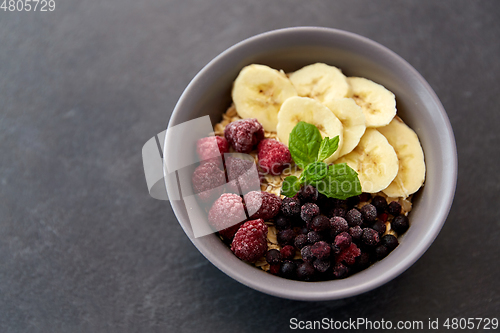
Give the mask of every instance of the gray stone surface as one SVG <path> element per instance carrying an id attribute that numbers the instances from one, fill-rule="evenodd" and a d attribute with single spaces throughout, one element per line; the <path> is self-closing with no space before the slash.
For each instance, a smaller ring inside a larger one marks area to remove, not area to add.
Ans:
<path id="1" fill-rule="evenodd" d="M 286 332 L 291 317 L 307 320 L 363 318 L 374 320 L 427 320 L 431 318 L 498 316 L 500 307 L 499 284 L 500 234 L 499 187 L 500 64 L 500 1 L 375 1 L 219 0 L 121 1 L 56 0 L 55 12 L 0 12 L 0 332 L 234 332 Z M 165 127 L 178 97 L 195 74 L 217 54 L 240 40 L 268 30 L 297 25 L 313 25 L 340 28 L 372 38 L 400 54 L 427 79 L 444 104 L 455 132 L 459 156 L 459 177 L 455 201 L 446 224 L 433 245 L 417 263 L 393 281 L 373 291 L 341 301 L 311 303 L 285 300 L 262 294 L 235 282 L 214 267 L 194 248 L 177 223 L 168 203 L 149 198 L 142 170 L 141 149 L 144 142 Z"/>

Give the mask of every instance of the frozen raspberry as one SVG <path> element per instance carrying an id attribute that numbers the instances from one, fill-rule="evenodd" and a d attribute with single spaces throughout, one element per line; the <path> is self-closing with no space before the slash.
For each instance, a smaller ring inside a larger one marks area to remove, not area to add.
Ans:
<path id="1" fill-rule="evenodd" d="M 313 202 L 313 203 L 317 201 L 319 193 L 317 189 L 314 186 L 310 185 L 304 185 L 298 193 L 298 198 L 304 203 L 309 202 Z"/>
<path id="2" fill-rule="evenodd" d="M 330 219 L 331 236 L 334 237 L 339 233 L 348 231 L 349 227 L 348 223 L 347 222 L 344 218 L 336 216 L 335 216 Z"/>
<path id="3" fill-rule="evenodd" d="M 230 227 L 234 226 L 239 223 L 244 221 L 246 217 L 243 204 L 241 197 L 235 194 L 229 193 L 224 193 L 215 201 L 210 210 L 208 216 L 208 220 L 211 225 L 218 230 L 223 230 Z"/>
<path id="4" fill-rule="evenodd" d="M 393 221 L 391 223 L 391 228 L 396 232 L 399 234 L 402 234 L 408 230 L 409 226 L 409 221 L 408 217 L 404 216 L 405 215 L 400 215 L 393 219 Z"/>
<path id="5" fill-rule="evenodd" d="M 313 218 L 309 224 L 309 229 L 313 231 L 320 232 L 326 231 L 330 226 L 330 221 L 326 216 L 322 215 L 320 215 L 313 217 Z"/>
<path id="6" fill-rule="evenodd" d="M 349 235 L 351 235 L 352 239 L 358 240 L 361 238 L 363 231 L 361 227 L 360 226 L 356 226 L 354 227 L 350 227 L 349 230 Z"/>
<path id="7" fill-rule="evenodd" d="M 295 232 L 291 229 L 285 229 L 287 230 L 282 230 L 278 232 L 277 236 L 277 240 L 278 242 L 281 246 L 288 245 L 293 245 L 294 240 L 296 235 L 295 236 Z"/>
<path id="8" fill-rule="evenodd" d="M 250 262 L 254 262 L 263 256 L 264 256 L 267 250 L 267 236 L 268 228 L 262 219 L 258 219 L 245 222 L 239 229 L 235 235 L 231 245 L 231 249 L 236 256 L 241 259 Z"/>
<path id="9" fill-rule="evenodd" d="M 387 222 L 388 218 L 388 214 L 387 213 L 383 213 L 379 215 L 378 218 L 379 220 L 383 222 Z"/>
<path id="10" fill-rule="evenodd" d="M 281 265 L 279 264 L 273 264 L 275 265 L 270 265 L 269 272 L 274 275 L 278 275 L 279 274 Z"/>
<path id="11" fill-rule="evenodd" d="M 207 203 L 214 200 L 221 194 L 223 190 L 222 186 L 226 183 L 225 174 L 214 162 L 208 162 L 200 165 L 196 168 L 192 176 L 192 180 L 193 186 L 194 191 L 202 202 Z"/>
<path id="12" fill-rule="evenodd" d="M 219 229 L 219 234 L 223 237 L 228 240 L 232 240 L 234 237 L 239 228 L 243 223 L 242 221 L 241 223 L 239 223 L 226 229 L 220 230 Z"/>
<path id="13" fill-rule="evenodd" d="M 337 263 L 333 268 L 332 272 L 334 277 L 337 278 L 343 278 L 347 276 L 348 274 L 348 268 L 344 265 L 340 263 Z"/>
<path id="14" fill-rule="evenodd" d="M 306 281 L 310 281 L 314 276 L 315 270 L 313 265 L 308 262 L 303 262 L 297 266 L 296 275 L 299 280 Z"/>
<path id="15" fill-rule="evenodd" d="M 361 212 L 355 208 L 353 208 L 346 213 L 346 219 L 349 225 L 349 226 L 353 227 L 356 226 L 360 226 L 363 222 L 363 218 Z"/>
<path id="16" fill-rule="evenodd" d="M 401 206 L 397 201 L 393 201 L 388 205 L 387 210 L 390 214 L 396 217 L 397 216 L 401 214 Z"/>
<path id="17" fill-rule="evenodd" d="M 374 246 L 378 244 L 380 240 L 380 238 L 378 232 L 371 228 L 364 228 L 363 230 L 362 239 L 363 243 L 370 246 Z"/>
<path id="18" fill-rule="evenodd" d="M 284 215 L 290 217 L 297 217 L 300 215 L 301 209 L 301 205 L 299 199 L 295 198 L 293 198 L 285 197 L 282 201 L 281 210 Z"/>
<path id="19" fill-rule="evenodd" d="M 245 204 L 249 215 L 252 214 L 249 218 L 255 219 L 260 218 L 266 220 L 272 219 L 279 213 L 281 205 L 281 199 L 274 194 L 267 192 L 262 191 L 258 192 L 257 191 L 248 192 L 244 197 Z"/>
<path id="20" fill-rule="evenodd" d="M 378 214 L 382 214 L 387 209 L 388 205 L 386 200 L 383 196 L 377 195 L 372 199 L 371 204 L 376 207 Z"/>
<path id="21" fill-rule="evenodd" d="M 230 155 L 225 158 L 225 163 L 228 176 L 229 184 L 233 185 L 233 190 L 235 193 L 239 193 L 238 189 L 236 184 L 240 185 L 241 193 L 247 193 L 247 192 L 260 189 L 260 181 L 256 166 L 254 160 L 248 160 L 236 157 Z"/>
<path id="22" fill-rule="evenodd" d="M 224 137 L 216 136 L 208 137 L 197 140 L 197 152 L 200 160 L 205 160 L 218 157 L 229 151 L 229 145 L 227 141 Z"/>
<path id="23" fill-rule="evenodd" d="M 258 159 L 259 165 L 265 174 L 280 175 L 285 168 L 291 164 L 292 160 L 291 155 L 289 149 L 284 144 L 273 139 L 265 139 L 259 144 L 258 149 Z"/>
<path id="24" fill-rule="evenodd" d="M 324 260 L 316 259 L 313 261 L 313 265 L 316 270 L 321 273 L 323 273 L 327 271 L 330 266 L 330 261 L 328 260 Z"/>
<path id="25" fill-rule="evenodd" d="M 300 234 L 295 238 L 294 243 L 295 247 L 300 250 L 305 246 L 308 244 L 308 239 L 306 235 L 302 234 Z"/>
<path id="26" fill-rule="evenodd" d="M 282 257 L 282 256 L 279 250 L 274 249 L 270 249 L 266 254 L 266 261 L 271 265 L 273 265 L 281 263 Z"/>
<path id="27" fill-rule="evenodd" d="M 281 255 L 284 260 L 290 260 L 294 258 L 296 252 L 294 247 L 290 245 L 285 245 L 280 251 Z"/>
<path id="28" fill-rule="evenodd" d="M 331 250 L 331 248 L 329 244 L 323 241 L 321 241 L 314 243 L 311 247 L 311 251 L 312 255 L 318 259 L 323 260 L 325 260 L 329 258 Z"/>
<path id="29" fill-rule="evenodd" d="M 319 215 L 320 211 L 319 207 L 316 204 L 312 203 L 306 203 L 301 207 L 301 211 L 300 215 L 303 221 L 307 222 L 311 221 L 313 217 Z"/>
<path id="30" fill-rule="evenodd" d="M 373 222 L 376 220 L 377 216 L 377 209 L 371 204 L 365 204 L 360 210 L 361 213 L 365 221 L 369 222 Z"/>
<path id="31" fill-rule="evenodd" d="M 346 232 L 342 232 L 335 237 L 334 244 L 337 247 L 341 250 L 343 250 L 349 247 L 352 241 L 352 237 Z"/>
<path id="32" fill-rule="evenodd" d="M 229 123 L 225 128 L 224 133 L 225 137 L 230 145 L 238 152 L 243 153 L 250 153 L 255 145 L 257 145 L 264 137 L 264 131 L 262 125 L 255 119 L 242 119 L 237 121 Z"/>
<path id="33" fill-rule="evenodd" d="M 353 243 L 351 243 L 349 247 L 341 251 L 339 255 L 338 255 L 336 259 L 336 263 L 344 263 L 347 265 L 352 265 L 356 262 L 356 257 L 360 256 L 361 252 L 359 248 Z"/>

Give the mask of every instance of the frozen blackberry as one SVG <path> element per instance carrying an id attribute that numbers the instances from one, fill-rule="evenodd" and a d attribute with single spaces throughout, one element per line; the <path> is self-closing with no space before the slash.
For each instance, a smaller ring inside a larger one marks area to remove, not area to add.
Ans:
<path id="1" fill-rule="evenodd" d="M 278 232 L 277 236 L 277 240 L 280 245 L 282 246 L 289 245 L 293 245 L 294 240 L 296 235 L 295 236 L 295 232 L 291 229 L 286 229 Z"/>
<path id="2" fill-rule="evenodd" d="M 358 209 L 354 208 L 353 208 L 346 213 L 346 218 L 345 218 L 349 226 L 353 227 L 356 226 L 360 226 L 363 222 L 363 217 L 361 213 Z"/>
<path id="3" fill-rule="evenodd" d="M 381 237 L 385 232 L 386 230 L 386 224 L 383 222 L 379 220 L 377 220 L 373 225 L 371 228 L 378 232 Z"/>
<path id="4" fill-rule="evenodd" d="M 313 217 L 319 215 L 320 211 L 319 207 L 316 204 L 312 203 L 306 203 L 301 207 L 301 211 L 300 215 L 303 221 L 307 222 L 311 221 Z"/>
<path id="5" fill-rule="evenodd" d="M 346 232 L 342 232 L 335 237 L 334 244 L 337 247 L 341 250 L 343 250 L 350 246 L 352 239 L 351 235 L 348 235 L 350 234 Z"/>
<path id="6" fill-rule="evenodd" d="M 294 258 L 296 252 L 294 246 L 288 245 L 284 245 L 280 251 L 281 255 L 283 260 L 290 260 Z"/>
<path id="7" fill-rule="evenodd" d="M 330 261 L 328 260 L 315 259 L 313 262 L 313 266 L 318 272 L 323 273 L 327 271 L 330 267 Z"/>
<path id="8" fill-rule="evenodd" d="M 304 263 L 299 264 L 296 270 L 296 275 L 299 280 L 305 281 L 309 281 L 313 279 L 315 271 L 314 266 L 308 262 L 302 262 Z"/>
<path id="9" fill-rule="evenodd" d="M 272 139 L 264 139 L 259 143 L 258 148 L 258 162 L 261 169 L 265 174 L 280 175 L 285 168 L 292 162 L 292 158 L 289 150 L 287 146 L 280 142 L 276 140 Z"/>
<path id="10" fill-rule="evenodd" d="M 378 244 L 380 240 L 380 238 L 378 232 L 371 228 L 364 228 L 363 230 L 362 239 L 363 243 L 369 246 L 374 246 Z"/>
<path id="11" fill-rule="evenodd" d="M 402 234 L 408 230 L 409 226 L 409 221 L 408 217 L 404 216 L 405 215 L 400 215 L 393 219 L 393 221 L 391 223 L 391 227 L 396 233 L 401 234 Z"/>
<path id="12" fill-rule="evenodd" d="M 281 211 L 285 216 L 290 217 L 296 217 L 300 216 L 301 208 L 301 204 L 299 199 L 297 198 L 292 198 L 286 197 L 282 200 Z"/>
<path id="13" fill-rule="evenodd" d="M 397 201 L 393 201 L 388 205 L 387 209 L 388 213 L 396 217 L 397 215 L 398 217 L 401 213 L 401 206 Z"/>
<path id="14" fill-rule="evenodd" d="M 267 234 L 268 230 L 267 226 L 262 219 L 246 221 L 237 231 L 231 244 L 231 249 L 236 256 L 241 259 L 250 262 L 254 262 L 263 256 L 267 250 Z"/>
<path id="15" fill-rule="evenodd" d="M 374 252 L 377 259 L 380 260 L 386 257 L 389 253 L 390 252 L 385 245 L 380 245 L 376 247 Z"/>
<path id="16" fill-rule="evenodd" d="M 312 262 L 314 259 L 314 255 L 312 254 L 311 245 L 306 245 L 308 246 L 304 246 L 301 250 L 301 255 L 304 261 Z"/>
<path id="17" fill-rule="evenodd" d="M 381 237 L 380 243 L 385 246 L 386 246 L 389 251 L 391 251 L 395 249 L 399 244 L 397 239 L 394 235 L 388 234 Z"/>
<path id="18" fill-rule="evenodd" d="M 338 279 L 346 277 L 348 274 L 348 268 L 344 265 L 340 263 L 337 263 L 333 268 L 332 273 L 334 278 L 338 278 Z"/>
<path id="19" fill-rule="evenodd" d="M 309 244 L 313 244 L 321 240 L 322 237 L 321 236 L 318 232 L 314 231 L 310 231 L 309 233 L 308 231 L 307 237 Z"/>
<path id="20" fill-rule="evenodd" d="M 286 260 L 288 261 L 285 261 L 281 264 L 279 272 L 279 275 L 285 278 L 292 278 L 295 276 L 296 266 L 294 262 L 292 261 Z"/>
<path id="21" fill-rule="evenodd" d="M 279 251 L 275 249 L 270 249 L 266 254 L 266 261 L 271 265 L 275 265 L 280 263 L 282 259 L 282 255 L 281 255 L 280 251 Z"/>
<path id="22" fill-rule="evenodd" d="M 228 142 L 234 149 L 236 151 L 240 153 L 250 153 L 254 147 L 264 138 L 264 131 L 262 125 L 255 119 L 242 119 L 230 123 L 226 126 L 224 131 L 224 135 Z"/>
<path id="23" fill-rule="evenodd" d="M 349 235 L 351 235 L 352 239 L 357 240 L 358 240 L 361 238 L 363 231 L 361 227 L 360 226 L 356 226 L 354 227 L 350 227 L 349 230 Z"/>
<path id="24" fill-rule="evenodd" d="M 336 216 L 339 217 L 346 218 L 346 210 L 344 208 L 340 207 L 334 207 L 330 212 L 330 216 L 332 217 Z"/>
<path id="25" fill-rule="evenodd" d="M 280 211 L 281 203 L 281 199 L 276 195 L 268 192 L 262 191 L 251 191 L 244 195 L 244 199 L 247 210 L 250 216 L 251 213 L 250 219 L 254 219 L 261 218 L 267 220 L 274 218 Z"/>
<path id="26" fill-rule="evenodd" d="M 372 199 L 371 204 L 376 207 L 378 214 L 380 214 L 384 213 L 387 208 L 388 205 L 386 200 L 383 196 L 377 195 Z"/>
<path id="27" fill-rule="evenodd" d="M 349 227 L 348 223 L 344 218 L 335 216 L 330 219 L 331 236 L 334 237 L 338 234 L 342 232 L 348 231 Z"/>
<path id="28" fill-rule="evenodd" d="M 302 187 L 298 193 L 298 197 L 301 201 L 302 203 L 311 202 L 316 202 L 318 198 L 318 191 L 314 186 L 310 185 L 306 185 Z"/>
<path id="29" fill-rule="evenodd" d="M 371 204 L 366 204 L 360 209 L 361 215 L 362 213 L 363 219 L 367 222 L 374 222 L 376 219 L 378 214 L 377 213 L 377 209 Z"/>
<path id="30" fill-rule="evenodd" d="M 308 239 L 306 235 L 302 234 L 300 234 L 295 238 L 294 243 L 295 247 L 300 250 L 305 246 L 308 244 Z"/>
<path id="31" fill-rule="evenodd" d="M 331 250 L 331 248 L 329 244 L 323 241 L 319 241 L 311 245 L 311 252 L 314 257 L 323 260 L 325 260 L 329 258 Z"/>
<path id="32" fill-rule="evenodd" d="M 313 231 L 320 232 L 326 231 L 330 226 L 330 221 L 326 216 L 322 215 L 320 215 L 313 217 L 313 218 L 309 224 L 309 229 Z"/>
<path id="33" fill-rule="evenodd" d="M 277 230 L 283 230 L 292 228 L 290 219 L 282 215 L 279 215 L 275 220 L 274 222 Z"/>

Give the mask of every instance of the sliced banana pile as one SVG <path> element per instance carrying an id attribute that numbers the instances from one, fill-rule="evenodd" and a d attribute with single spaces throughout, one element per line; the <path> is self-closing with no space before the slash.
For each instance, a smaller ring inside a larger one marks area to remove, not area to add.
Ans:
<path id="1" fill-rule="evenodd" d="M 346 77 L 338 68 L 321 63 L 316 63 L 302 68 L 288 75 L 267 66 L 254 64 L 247 66 L 241 70 L 233 85 L 232 96 L 237 113 L 242 118 L 257 118 L 266 131 L 277 132 L 277 138 L 287 146 L 290 133 L 298 122 L 302 121 L 315 125 L 324 138 L 339 136 L 339 147 L 335 154 L 328 158 L 327 163 L 346 163 L 358 173 L 363 192 L 374 193 L 382 191 L 388 196 L 405 198 L 416 192 L 423 184 L 425 177 L 425 167 L 423 151 L 417 136 L 396 114 L 396 103 L 394 94 L 381 85 L 365 78 L 357 77 Z"/>

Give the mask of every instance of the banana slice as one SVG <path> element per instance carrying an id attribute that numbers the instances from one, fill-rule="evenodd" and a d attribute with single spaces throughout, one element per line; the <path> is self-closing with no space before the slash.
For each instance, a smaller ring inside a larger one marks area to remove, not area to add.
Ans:
<path id="1" fill-rule="evenodd" d="M 330 163 L 337 159 L 343 144 L 343 127 L 341 121 L 336 117 L 332 111 L 318 101 L 311 98 L 303 97 L 291 97 L 284 102 L 278 114 L 278 118 L 277 133 L 279 140 L 288 146 L 289 136 L 294 127 L 301 121 L 315 125 L 319 130 L 323 138 L 326 137 L 332 138 L 339 135 L 339 146 L 336 152 L 324 162 Z"/>
<path id="2" fill-rule="evenodd" d="M 266 131 L 276 132 L 277 121 L 277 115 L 283 102 L 290 97 L 298 95 L 290 80 L 283 73 L 264 65 L 253 64 L 243 68 L 240 72 L 234 83 L 232 93 L 232 98 L 238 114 L 242 118 L 256 118 L 263 126 Z"/>
<path id="3" fill-rule="evenodd" d="M 349 85 L 347 82 L 346 78 L 338 68 L 321 63 L 316 63 L 304 67 L 289 75 L 290 80 L 298 92 L 299 96 L 314 98 L 322 102 L 327 96 L 330 98 L 338 98 L 347 97 L 349 94 Z"/>
<path id="4" fill-rule="evenodd" d="M 343 143 L 342 148 L 339 153 L 339 158 L 351 152 L 358 144 L 366 129 L 364 113 L 360 107 L 350 98 L 342 98 L 338 99 L 331 99 L 322 103 L 331 110 L 342 123 L 343 127 Z"/>
<path id="5" fill-rule="evenodd" d="M 368 128 L 365 132 L 356 148 L 350 153 L 338 159 L 335 163 L 346 163 L 357 172 L 362 188 L 362 192 L 375 193 L 387 188 L 395 178 L 398 172 L 398 158 L 394 149 L 389 143 L 387 139 L 377 130 Z"/>
<path id="6" fill-rule="evenodd" d="M 365 117 L 367 127 L 378 127 L 387 125 L 393 119 L 396 114 L 396 103 L 394 94 L 381 85 L 367 79 L 358 77 L 349 77 L 346 81 L 350 84 L 351 90 L 351 96 L 355 101 L 363 110 Z"/>
<path id="7" fill-rule="evenodd" d="M 386 126 L 377 129 L 386 137 L 388 141 L 394 148 L 399 161 L 399 170 L 397 176 L 392 182 L 383 192 L 390 197 L 401 197 L 405 198 L 414 193 L 422 186 L 425 178 L 425 165 L 423 151 L 416 133 L 410 128 L 397 116 Z"/>

